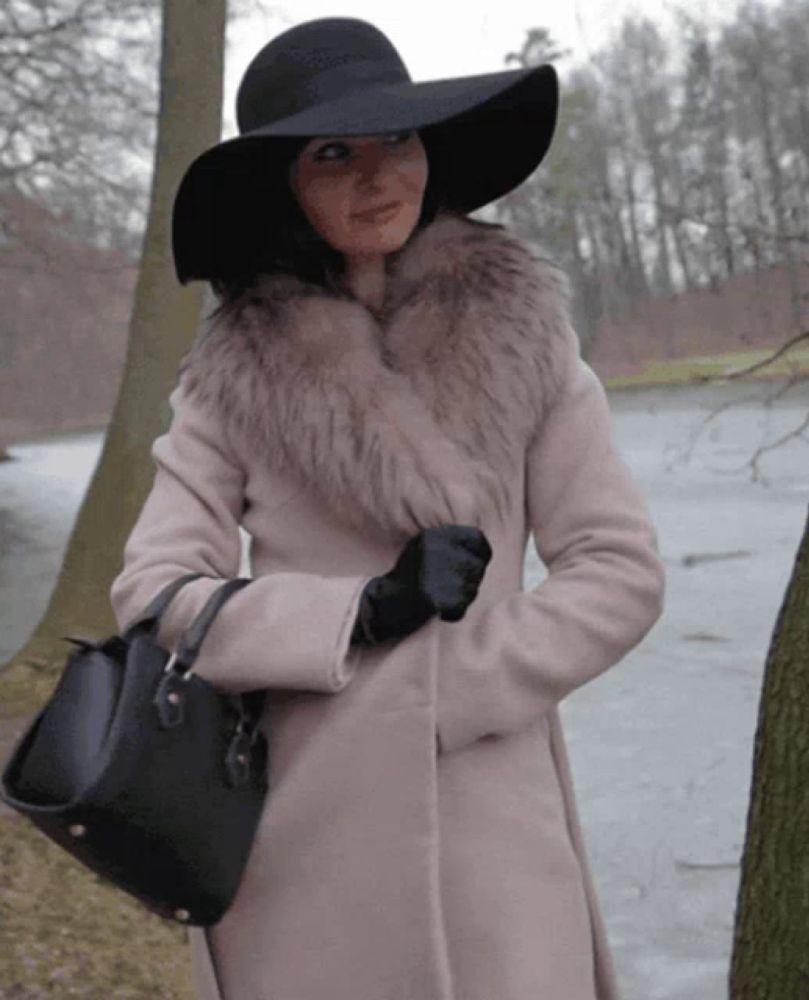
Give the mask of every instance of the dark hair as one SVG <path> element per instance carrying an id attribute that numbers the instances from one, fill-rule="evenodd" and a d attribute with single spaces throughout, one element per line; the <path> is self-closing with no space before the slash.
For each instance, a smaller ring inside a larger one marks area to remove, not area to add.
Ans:
<path id="1" fill-rule="evenodd" d="M 265 229 L 261 224 L 260 201 L 256 206 L 256 217 L 251 220 L 252 240 L 248 232 L 243 249 L 228 273 L 211 276 L 208 281 L 218 303 L 206 320 L 217 320 L 227 314 L 238 312 L 247 292 L 261 273 L 287 273 L 317 284 L 330 291 L 340 291 L 345 264 L 344 255 L 326 242 L 311 224 L 291 192 L 290 197 L 270 198 L 274 203 L 272 218 Z M 302 147 L 309 141 L 309 137 L 296 137 L 279 150 L 276 145 L 271 177 L 267 172 L 263 174 L 263 189 L 272 191 L 273 183 L 288 186 L 288 168 Z M 422 209 L 414 231 L 409 238 L 432 221 L 444 206 L 428 180 L 422 202 Z M 260 239 L 271 228 L 273 240 Z"/>

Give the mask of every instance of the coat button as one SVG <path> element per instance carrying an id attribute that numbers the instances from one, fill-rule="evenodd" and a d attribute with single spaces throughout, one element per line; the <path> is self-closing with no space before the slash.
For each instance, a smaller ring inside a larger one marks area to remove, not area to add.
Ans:
<path id="1" fill-rule="evenodd" d="M 177 920 L 183 921 L 187 921 L 190 917 L 190 913 L 187 909 L 181 908 L 175 909 L 174 915 Z"/>
<path id="2" fill-rule="evenodd" d="M 83 836 L 86 832 L 86 826 L 79 823 L 69 825 L 69 833 L 73 836 L 78 837 Z"/>

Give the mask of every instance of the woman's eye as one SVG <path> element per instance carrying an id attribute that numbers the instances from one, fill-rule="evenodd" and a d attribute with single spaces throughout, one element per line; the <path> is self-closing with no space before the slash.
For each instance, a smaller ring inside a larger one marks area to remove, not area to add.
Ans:
<path id="1" fill-rule="evenodd" d="M 320 160 L 326 160 L 333 159 L 336 157 L 325 155 L 328 150 L 335 149 L 345 151 L 346 148 L 344 144 L 338 143 L 329 143 L 319 148 L 315 155 L 315 159 Z"/>
<path id="2" fill-rule="evenodd" d="M 314 157 L 317 160 L 332 160 L 342 158 L 342 154 L 348 152 L 348 147 L 343 143 L 328 143 L 318 148 Z M 389 145 L 398 145 L 403 144 L 409 140 L 414 134 L 414 129 L 392 133 L 385 137 L 385 143 Z M 329 150 L 338 150 L 338 156 L 329 155 Z"/>

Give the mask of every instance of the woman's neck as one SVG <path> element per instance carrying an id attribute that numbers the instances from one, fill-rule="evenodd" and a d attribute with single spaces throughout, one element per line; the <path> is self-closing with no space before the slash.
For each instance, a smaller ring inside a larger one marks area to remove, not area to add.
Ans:
<path id="1" fill-rule="evenodd" d="M 353 293 L 355 297 L 370 309 L 374 311 L 381 309 L 384 300 L 385 286 L 385 254 L 380 254 L 346 257 L 344 276 L 344 283 Z"/>

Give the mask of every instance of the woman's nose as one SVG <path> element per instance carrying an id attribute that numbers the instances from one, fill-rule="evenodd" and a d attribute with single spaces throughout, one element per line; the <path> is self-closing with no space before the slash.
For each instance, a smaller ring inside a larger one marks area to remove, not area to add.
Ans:
<path id="1" fill-rule="evenodd" d="M 363 152 L 358 159 L 357 172 L 360 183 L 365 186 L 375 182 L 378 187 L 385 174 L 388 163 L 384 151 L 373 149 Z"/>

